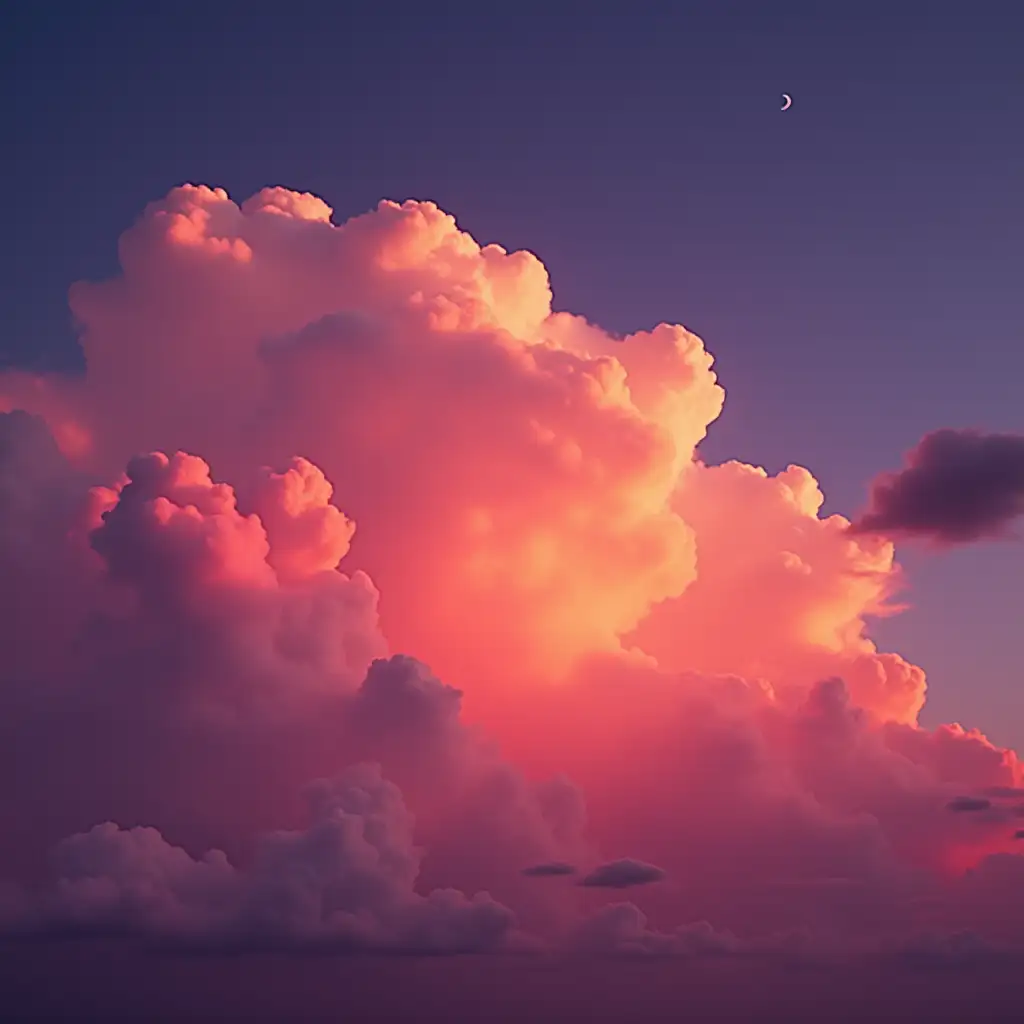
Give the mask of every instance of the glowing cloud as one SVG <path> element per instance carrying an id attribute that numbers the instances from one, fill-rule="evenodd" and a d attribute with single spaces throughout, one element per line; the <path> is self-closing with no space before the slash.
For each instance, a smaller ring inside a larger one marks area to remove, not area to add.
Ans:
<path id="1" fill-rule="evenodd" d="M 740 462 L 708 467 L 694 453 L 724 403 L 708 352 L 693 333 L 666 323 L 621 339 L 552 306 L 547 274 L 536 256 L 478 244 L 432 203 L 387 203 L 338 227 L 319 198 L 270 188 L 238 206 L 221 190 L 185 185 L 151 206 L 121 240 L 121 275 L 71 289 L 89 372 L 80 381 L 2 376 L 0 439 L 0 640 L 0 796 L 20 827 L 0 834 L 0 869 L 31 877 L 40 850 L 57 843 L 56 878 L 9 890 L 0 915 L 8 931 L 121 930 L 159 940 L 234 946 L 492 950 L 543 942 L 579 952 L 688 956 L 783 948 L 792 934 L 817 935 L 823 920 L 852 943 L 971 931 L 990 941 L 1021 941 L 1020 761 L 972 729 L 919 727 L 924 672 L 870 641 L 870 619 L 891 613 L 900 581 L 888 527 L 921 527 L 915 480 L 933 473 L 935 444 L 877 500 L 874 526 L 819 515 L 824 497 L 810 472 L 794 465 L 774 476 Z M 954 518 L 967 533 L 1004 519 L 1011 488 L 998 484 Z M 313 778 L 337 780 L 321 786 L 310 818 L 296 794 Z M 636 886 L 636 903 L 607 903 L 609 889 Z M 537 881 L 574 873 L 582 884 Z"/>

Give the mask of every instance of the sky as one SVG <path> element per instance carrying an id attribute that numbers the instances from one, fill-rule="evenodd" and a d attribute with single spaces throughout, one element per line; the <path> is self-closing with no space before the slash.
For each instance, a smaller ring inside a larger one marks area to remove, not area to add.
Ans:
<path id="1" fill-rule="evenodd" d="M 0 44 L 6 245 L 0 258 L 0 531 L 5 572 L 4 765 L 20 828 L 0 846 L 0 923 L 19 965 L 37 955 L 25 935 L 59 942 L 64 973 L 91 956 L 136 979 L 82 996 L 87 1005 L 145 998 L 167 984 L 166 945 L 191 951 L 197 993 L 214 992 L 223 953 L 407 954 L 436 1001 L 453 951 L 490 957 L 495 991 L 535 991 L 538 1006 L 570 1007 L 578 956 L 644 958 L 651 1019 L 674 1005 L 656 971 L 709 969 L 726 992 L 746 969 L 785 1000 L 800 987 L 778 979 L 823 945 L 870 978 L 914 975 L 904 994 L 949 1007 L 956 997 L 921 980 L 937 962 L 993 972 L 1019 935 L 1024 876 L 1012 839 L 1024 733 L 1018 636 L 1024 557 L 1013 526 L 1021 492 L 1016 441 L 928 447 L 934 430 L 1023 433 L 1020 267 L 1024 16 L 1006 6 L 722 3 L 604 9 L 291 5 L 287 12 L 99 3 L 55 18 L 27 5 L 4 13 Z M 136 971 L 106 945 L 111 931 L 163 950 Z M 319 968 L 275 966 L 300 1009 Z M 521 982 L 509 951 L 542 960 L 543 983 Z M 388 989 L 397 966 L 386 956 L 368 973 Z M 950 527 L 964 493 L 977 529 Z M 880 485 L 912 452 L 922 470 Z M 604 1000 L 611 1014 L 633 1012 L 622 990 Z M 314 921 L 316 899 L 343 916 Z M 294 891 L 313 872 L 320 895 Z"/>

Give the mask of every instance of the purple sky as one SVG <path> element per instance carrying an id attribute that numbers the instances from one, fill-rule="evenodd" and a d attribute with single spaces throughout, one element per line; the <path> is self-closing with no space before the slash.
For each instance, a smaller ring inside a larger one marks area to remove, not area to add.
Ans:
<path id="1" fill-rule="evenodd" d="M 873 1019 L 881 1006 L 895 1019 L 955 1024 L 967 1019 L 1011 1022 L 1019 1011 L 1019 986 L 998 969 L 925 967 L 911 972 L 889 968 L 862 970 L 810 970 L 783 965 L 759 971 L 755 978 L 728 962 L 688 965 L 659 961 L 596 966 L 591 962 L 555 966 L 524 961 L 442 958 L 418 961 L 361 958 L 347 961 L 275 957 L 206 961 L 188 956 L 156 958 L 114 946 L 87 947 L 65 944 L 43 950 L 14 950 L 0 965 L 0 985 L 43 1011 L 37 1019 L 88 1022 L 143 1018 L 161 1024 L 191 1020 L 335 1020 L 350 1017 L 373 1022 L 437 1019 L 466 1024 L 480 1020 L 482 1007 L 496 1024 L 561 1024 L 569 1020 L 669 1022 L 684 1013 L 701 1020 L 793 1021 L 798 1024 L 820 1020 L 823 1006 L 829 1006 L 829 1020 L 844 1024 Z M 68 980 L 58 989 L 51 984 L 54 975 Z"/>

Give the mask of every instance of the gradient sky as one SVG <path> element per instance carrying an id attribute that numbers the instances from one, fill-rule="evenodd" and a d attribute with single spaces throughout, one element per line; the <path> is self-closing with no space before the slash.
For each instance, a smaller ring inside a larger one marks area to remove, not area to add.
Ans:
<path id="1" fill-rule="evenodd" d="M 182 181 L 210 183 L 241 197 L 270 182 L 323 195 L 342 221 L 385 198 L 433 198 L 477 238 L 535 250 L 551 271 L 556 303 L 616 331 L 679 321 L 706 339 L 729 395 L 727 410 L 702 449 L 709 462 L 735 456 L 777 470 L 792 460 L 808 466 L 823 484 L 829 509 L 851 514 L 862 504 L 867 480 L 935 426 L 1024 429 L 1021 265 L 1024 83 L 1019 47 L 1024 17 L 1003 4 L 885 6 L 718 4 L 641 5 L 624 13 L 567 14 L 556 4 L 522 16 L 479 9 L 343 8 L 350 13 L 290 13 L 106 4 L 52 14 L 29 4 L 6 14 L 2 43 L 5 231 L 0 291 L 3 363 L 39 367 L 74 367 L 77 355 L 64 299 L 70 282 L 114 272 L 116 238 L 147 203 Z M 909 563 L 913 611 L 876 629 L 880 641 L 926 667 L 934 688 L 924 721 L 959 719 L 984 725 L 998 742 L 1024 742 L 1024 717 L 1017 707 L 1022 550 L 1003 543 Z M 778 109 L 783 90 L 795 98 L 785 117 Z"/>

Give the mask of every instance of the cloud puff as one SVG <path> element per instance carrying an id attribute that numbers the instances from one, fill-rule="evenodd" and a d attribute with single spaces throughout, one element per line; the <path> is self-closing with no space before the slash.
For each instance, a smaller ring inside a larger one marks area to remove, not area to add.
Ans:
<path id="1" fill-rule="evenodd" d="M 854 524 L 856 532 L 874 532 L 892 536 L 919 537 L 946 545 L 1006 537 L 1012 520 L 1024 513 L 1024 437 L 1010 434 L 987 434 L 980 431 L 945 429 L 927 434 L 906 456 L 904 470 L 881 475 L 872 483 L 869 508 Z"/>
<path id="2" fill-rule="evenodd" d="M 594 888 L 626 888 L 648 884 L 662 880 L 665 876 L 665 871 L 659 867 L 629 858 L 625 858 L 599 865 L 583 877 L 580 882 L 582 886 Z"/>

